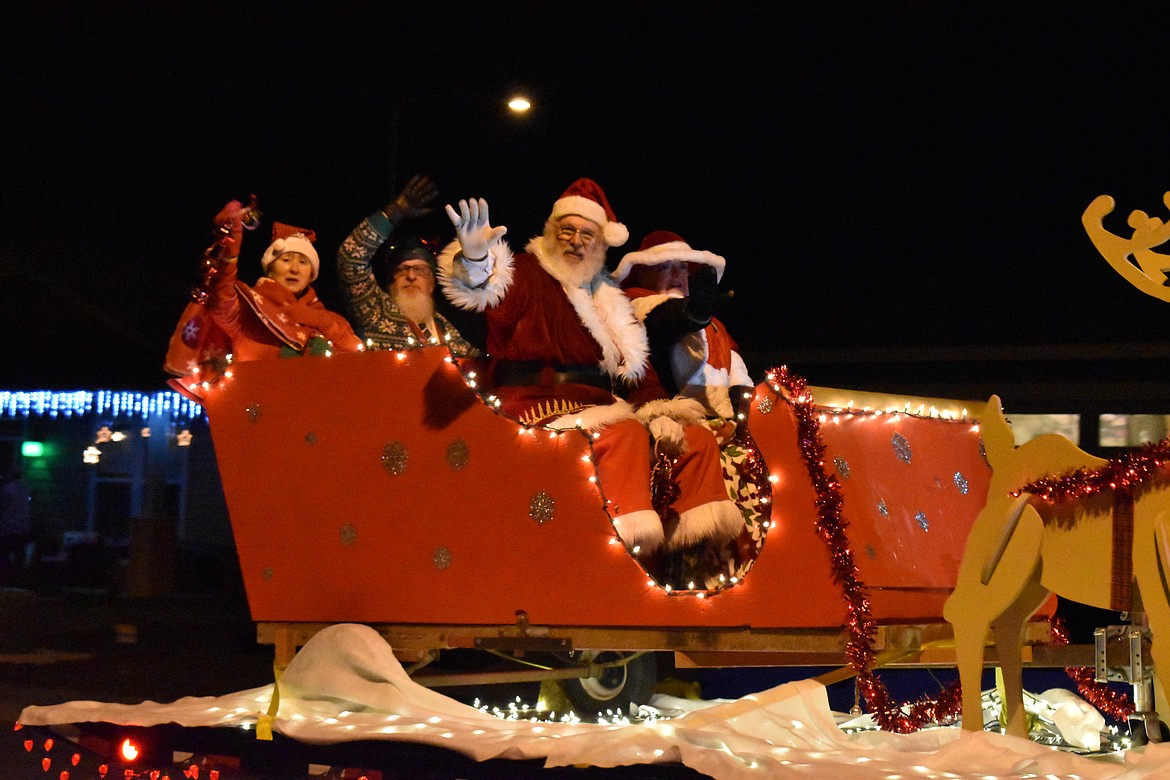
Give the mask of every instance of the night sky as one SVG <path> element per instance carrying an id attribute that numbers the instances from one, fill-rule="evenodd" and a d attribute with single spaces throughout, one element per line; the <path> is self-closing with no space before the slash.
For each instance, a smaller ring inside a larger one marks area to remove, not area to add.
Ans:
<path id="1" fill-rule="evenodd" d="M 1166 44 L 1169 15 L 1160 4 L 974 3 L 417 2 L 71 3 L 38 2 L 0 11 L 0 165 L 0 319 L 9 347 L 0 365 L 0 389 L 162 389 L 165 343 L 192 286 L 214 214 L 227 199 L 257 194 L 266 225 L 246 238 L 241 277 L 254 280 L 272 219 L 317 229 L 323 270 L 315 288 L 330 306 L 340 308 L 333 261 L 337 245 L 361 218 L 387 202 L 412 172 L 433 176 L 445 202 L 483 195 L 516 248 L 538 231 L 555 198 L 579 175 L 597 179 L 631 233 L 631 244 L 610 254 L 611 266 L 649 231 L 666 228 L 728 259 L 725 281 L 737 294 L 721 316 L 755 362 L 777 362 L 789 351 L 883 347 L 1166 342 L 1167 305 L 1132 288 L 1097 255 L 1079 223 L 1084 206 L 1104 192 L 1118 199 L 1115 232 L 1133 208 L 1166 217 L 1161 194 L 1170 188 L 1170 70 Z M 537 107 L 520 123 L 497 107 L 512 89 L 526 90 Z M 441 211 L 413 227 L 448 239 L 452 232 Z M 391 126 L 401 118 L 395 166 Z"/>

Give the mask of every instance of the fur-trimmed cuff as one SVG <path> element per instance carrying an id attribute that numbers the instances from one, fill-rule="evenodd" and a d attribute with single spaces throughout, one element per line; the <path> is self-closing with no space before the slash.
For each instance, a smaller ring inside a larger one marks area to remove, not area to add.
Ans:
<path id="1" fill-rule="evenodd" d="M 704 406 L 697 400 L 679 395 L 669 399 L 663 399 L 650 401 L 639 406 L 635 414 L 636 418 L 644 424 L 657 417 L 666 416 L 685 426 L 701 421 L 707 416 Z"/>
<path id="2" fill-rule="evenodd" d="M 667 550 L 676 550 L 691 546 L 708 539 L 721 543 L 728 541 L 736 537 L 744 526 L 743 516 L 736 504 L 729 500 L 720 500 L 700 505 L 680 513 L 677 525 L 666 542 Z"/>
<path id="3" fill-rule="evenodd" d="M 681 298 L 681 295 L 673 295 L 665 293 L 659 293 L 631 299 L 631 303 L 635 313 L 639 321 L 644 321 L 649 313 L 658 306 L 667 301 L 672 299 Z"/>
<path id="4" fill-rule="evenodd" d="M 590 406 L 576 413 L 564 415 L 556 418 L 545 424 L 545 427 L 557 430 L 570 430 L 576 428 L 581 428 L 588 431 L 597 431 L 606 426 L 624 419 L 636 417 L 633 408 L 626 400 L 616 399 L 614 403 L 610 404 Z"/>
<path id="5" fill-rule="evenodd" d="M 509 245 L 501 239 L 490 244 L 487 262 L 488 276 L 485 283 L 477 286 L 473 283 L 463 260 L 456 257 L 462 248 L 456 239 L 443 248 L 437 259 L 439 283 L 445 295 L 455 306 L 466 310 L 483 311 L 498 304 L 511 286 L 513 279 L 513 256 Z"/>
<path id="6" fill-rule="evenodd" d="M 637 547 L 639 555 L 647 554 L 655 551 L 662 546 L 664 539 L 663 529 L 661 520 L 656 512 L 652 510 L 637 510 L 613 518 L 612 522 L 619 536 L 627 548 L 632 551 Z"/>

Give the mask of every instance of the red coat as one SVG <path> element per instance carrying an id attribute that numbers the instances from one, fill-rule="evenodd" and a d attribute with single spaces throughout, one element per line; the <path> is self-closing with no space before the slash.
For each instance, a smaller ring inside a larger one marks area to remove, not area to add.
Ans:
<path id="1" fill-rule="evenodd" d="M 191 303 L 187 306 L 171 338 L 164 368 L 170 373 L 203 381 L 215 380 L 226 365 L 226 355 L 231 353 L 233 362 L 277 358 L 285 345 L 300 353 L 314 336 L 320 336 L 331 342 L 333 351 L 350 352 L 361 350 L 362 344 L 345 318 L 326 309 L 310 286 L 299 298 L 284 286 L 264 276 L 252 287 L 237 280 L 237 263 L 223 263 L 215 277 L 206 304 Z"/>
<path id="2" fill-rule="evenodd" d="M 451 295 L 454 257 L 458 244 L 447 248 L 439 259 L 445 290 L 456 304 L 484 310 L 488 326 L 489 382 L 504 412 L 529 424 L 548 423 L 561 416 L 568 425 L 580 418 L 583 427 L 594 427 L 632 415 L 630 407 L 610 390 L 622 392 L 637 385 L 646 377 L 648 348 L 644 330 L 623 292 L 602 271 L 588 288 L 567 288 L 544 267 L 537 255 L 538 241 L 529 244 L 529 252 L 513 255 L 504 249 L 495 255 L 496 271 L 490 290 L 483 294 L 468 288 Z M 552 381 L 551 374 L 572 367 L 600 369 L 608 387 Z M 546 366 L 539 379 L 521 384 L 509 384 L 504 381 L 505 366 L 519 362 Z"/>

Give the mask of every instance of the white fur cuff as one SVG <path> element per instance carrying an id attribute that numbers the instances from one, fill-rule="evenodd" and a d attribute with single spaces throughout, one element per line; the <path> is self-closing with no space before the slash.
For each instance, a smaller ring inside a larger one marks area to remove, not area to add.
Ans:
<path id="1" fill-rule="evenodd" d="M 666 543 L 668 550 L 675 550 L 691 546 L 708 539 L 721 543 L 728 541 L 736 537 L 744 526 L 743 516 L 736 504 L 729 500 L 721 500 L 703 504 L 681 513 L 677 526 Z"/>
<path id="2" fill-rule="evenodd" d="M 619 536 L 629 550 L 633 551 L 635 547 L 640 548 L 637 553 L 642 554 L 653 552 L 663 545 L 664 535 L 661 521 L 657 513 L 652 510 L 639 510 L 614 517 L 612 521 Z"/>
<path id="3" fill-rule="evenodd" d="M 668 417 L 685 426 L 703 420 L 706 416 L 706 411 L 703 405 L 695 399 L 679 395 L 669 399 L 654 400 L 643 404 L 636 410 L 636 416 L 639 421 L 645 424 L 657 417 Z"/>
<path id="4" fill-rule="evenodd" d="M 475 285 L 461 259 L 457 259 L 461 246 L 457 240 L 448 244 L 440 253 L 437 259 L 439 283 L 445 295 L 455 305 L 465 310 L 483 311 L 498 304 L 511 286 L 513 279 L 513 256 L 509 245 L 500 239 L 490 245 L 488 262 L 489 276 L 482 286 Z"/>

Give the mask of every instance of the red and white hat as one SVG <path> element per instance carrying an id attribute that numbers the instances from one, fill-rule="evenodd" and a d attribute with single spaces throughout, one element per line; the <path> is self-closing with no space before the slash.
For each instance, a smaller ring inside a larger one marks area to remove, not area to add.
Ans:
<path id="1" fill-rule="evenodd" d="M 716 269 L 717 280 L 721 280 L 725 265 L 725 258 L 708 251 L 694 249 L 678 235 L 669 231 L 654 231 L 644 238 L 639 250 L 625 255 L 611 276 L 620 283 L 626 278 L 635 266 L 651 266 L 672 261 L 678 261 L 711 266 Z"/>
<path id="2" fill-rule="evenodd" d="M 319 258 L 316 250 L 312 243 L 317 237 L 313 230 L 293 226 L 278 222 L 273 223 L 273 240 L 261 259 L 262 270 L 266 273 L 270 264 L 281 255 L 289 253 L 299 253 L 306 256 L 310 261 L 313 271 L 311 281 L 317 278 L 319 271 Z"/>
<path id="3" fill-rule="evenodd" d="M 589 178 L 580 178 L 574 182 L 554 204 L 550 218 L 553 222 L 565 216 L 574 215 L 596 222 L 602 228 L 602 236 L 607 244 L 612 247 L 622 246 L 628 240 L 629 234 L 627 227 L 618 221 L 604 193 L 598 184 Z"/>

